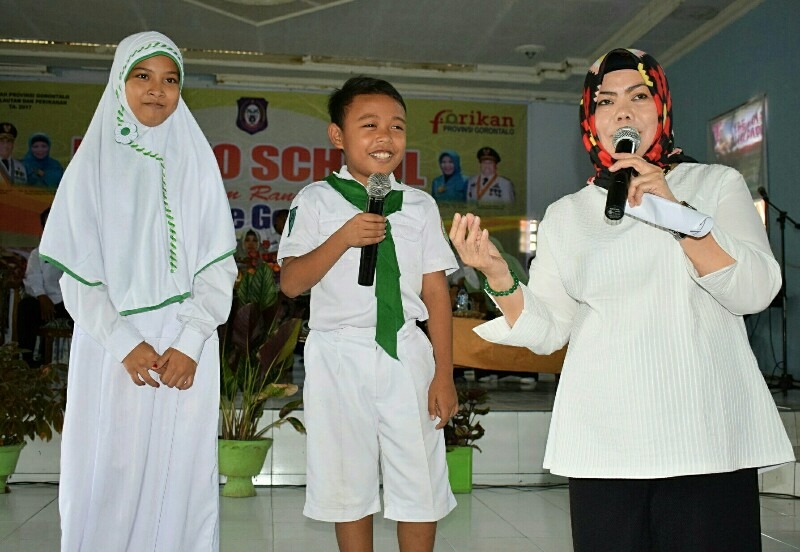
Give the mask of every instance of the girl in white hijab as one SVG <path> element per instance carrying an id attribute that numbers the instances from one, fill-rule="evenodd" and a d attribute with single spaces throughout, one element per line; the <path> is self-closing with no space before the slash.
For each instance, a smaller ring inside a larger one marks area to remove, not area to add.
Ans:
<path id="1" fill-rule="evenodd" d="M 229 313 L 236 268 L 232 255 L 236 246 L 228 202 L 216 162 L 208 142 L 180 96 L 183 73 L 182 56 L 173 42 L 157 32 L 132 35 L 119 43 L 106 89 L 77 153 L 63 176 L 40 247 L 41 257 L 65 270 L 61 283 L 66 308 L 75 321 L 69 368 L 68 399 L 62 442 L 59 502 L 63 551 L 197 552 L 218 550 L 218 483 L 216 453 L 219 388 L 219 357 L 216 330 Z"/>

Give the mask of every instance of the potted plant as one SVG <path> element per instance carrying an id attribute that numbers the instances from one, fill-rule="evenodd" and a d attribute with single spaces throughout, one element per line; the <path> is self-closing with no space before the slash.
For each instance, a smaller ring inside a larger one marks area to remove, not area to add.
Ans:
<path id="1" fill-rule="evenodd" d="M 49 441 L 53 435 L 53 428 L 59 432 L 63 425 L 66 396 L 65 380 L 62 365 L 46 365 L 36 369 L 31 369 L 21 357 L 21 352 L 14 342 L 0 346 L 0 493 L 8 493 L 7 478 L 15 471 L 20 452 L 26 443 L 25 438 L 34 439 L 37 435 L 41 440 Z"/>
<path id="2" fill-rule="evenodd" d="M 271 438 L 263 437 L 267 432 L 287 422 L 300 432 L 306 433 L 302 421 L 288 415 L 303 403 L 300 399 L 285 404 L 279 412 L 277 420 L 263 428 L 258 428 L 267 400 L 292 396 L 299 390 L 295 384 L 278 383 L 285 369 L 291 368 L 294 350 L 300 330 L 301 320 L 287 316 L 278 299 L 278 292 L 271 267 L 265 263 L 245 273 L 238 285 L 233 315 L 229 324 L 225 327 L 221 357 L 221 434 L 219 440 L 219 471 L 228 478 L 221 495 L 231 497 L 255 496 L 252 477 L 260 472 L 272 442 Z"/>
<path id="3" fill-rule="evenodd" d="M 484 435 L 484 429 L 477 420 L 478 416 L 485 415 L 490 411 L 489 407 L 481 407 L 487 400 L 488 392 L 484 389 L 458 389 L 459 410 L 444 427 L 445 440 L 447 451 L 446 457 L 451 488 L 454 493 L 470 493 L 472 489 L 472 465 L 473 449 L 482 450 L 474 443 Z"/>

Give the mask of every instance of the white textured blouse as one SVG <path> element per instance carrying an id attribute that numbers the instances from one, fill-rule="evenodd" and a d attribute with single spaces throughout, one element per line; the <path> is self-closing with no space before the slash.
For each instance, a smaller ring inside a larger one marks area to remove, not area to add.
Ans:
<path id="1" fill-rule="evenodd" d="M 569 344 L 555 400 L 544 463 L 556 475 L 583 478 L 657 478 L 731 471 L 794 461 L 793 450 L 748 342 L 742 315 L 764 310 L 780 288 L 780 272 L 744 181 L 737 171 L 723 166 L 682 163 L 666 176 L 674 196 L 715 219 L 712 235 L 736 263 L 700 278 L 677 241 L 665 230 L 627 216 L 615 225 L 603 218 L 606 191 L 591 185 L 550 205 L 539 227 L 538 246 L 528 287 L 522 286 L 525 309 L 511 329 L 503 316 L 480 326 L 474 331 L 491 342 L 527 347 L 539 354 L 547 354 Z"/>

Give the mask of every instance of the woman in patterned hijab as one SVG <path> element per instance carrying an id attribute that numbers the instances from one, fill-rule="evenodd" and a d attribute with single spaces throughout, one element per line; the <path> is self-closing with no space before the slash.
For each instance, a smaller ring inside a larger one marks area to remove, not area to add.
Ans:
<path id="1" fill-rule="evenodd" d="M 598 140 L 595 118 L 599 88 L 606 74 L 621 69 L 631 69 L 639 71 L 645 84 L 652 95 L 658 117 L 658 124 L 654 141 L 650 144 L 643 144 L 639 147 L 644 149 L 642 157 L 652 163 L 668 171 L 672 165 L 695 160 L 683 154 L 681 149 L 674 147 L 674 139 L 672 127 L 672 103 L 667 79 L 662 68 L 654 58 L 642 51 L 630 49 L 615 49 L 597 60 L 591 67 L 585 78 L 580 106 L 580 121 L 583 143 L 589 154 L 596 171 L 592 182 L 607 189 L 612 174 L 607 170 L 615 161 Z"/>
<path id="2" fill-rule="evenodd" d="M 580 111 L 583 140 L 596 169 L 592 183 L 550 205 L 538 228 L 536 257 L 530 267 L 530 287 L 518 280 L 473 214 L 455 215 L 450 235 L 462 261 L 486 275 L 486 288 L 504 315 L 475 328 L 475 332 L 491 342 L 527 347 L 541 355 L 569 345 L 554 403 L 543 467 L 569 479 L 572 542 L 575 552 L 633 552 L 643 550 L 760 550 L 758 469 L 793 462 L 793 450 L 749 343 L 742 316 L 766 309 L 780 287 L 781 275 L 743 176 L 729 167 L 695 163 L 674 146 L 669 89 L 661 67 L 644 52 L 619 49 L 602 56 L 588 71 Z M 631 168 L 625 216 L 611 222 L 605 217 L 606 187 L 615 172 Z M 710 222 L 705 234 L 685 236 L 683 227 L 664 224 L 663 214 L 685 221 L 693 212 Z M 634 153 L 615 152 L 614 135 L 623 127 L 634 128 L 642 138 Z"/>

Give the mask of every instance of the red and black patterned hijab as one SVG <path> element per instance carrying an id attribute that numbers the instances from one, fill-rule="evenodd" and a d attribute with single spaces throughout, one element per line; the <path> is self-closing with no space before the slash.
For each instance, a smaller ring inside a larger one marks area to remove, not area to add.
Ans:
<path id="1" fill-rule="evenodd" d="M 675 147 L 672 127 L 671 98 L 666 77 L 662 68 L 654 58 L 642 51 L 631 49 L 614 49 L 598 59 L 589 70 L 585 79 L 580 107 L 580 121 L 583 143 L 597 172 L 589 181 L 606 188 L 611 180 L 611 174 L 608 169 L 615 161 L 596 138 L 595 113 L 598 89 L 606 73 L 622 69 L 638 70 L 654 99 L 658 115 L 658 124 L 655 140 L 643 157 L 651 163 L 667 169 L 672 165 L 683 162 L 696 162 L 692 158 L 684 155 L 680 149 Z"/>

